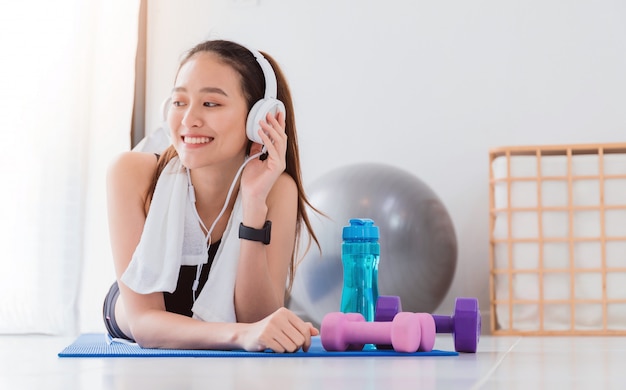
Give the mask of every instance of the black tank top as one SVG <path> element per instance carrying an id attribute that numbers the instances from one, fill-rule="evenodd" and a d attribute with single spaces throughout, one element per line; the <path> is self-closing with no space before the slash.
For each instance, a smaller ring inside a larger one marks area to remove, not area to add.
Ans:
<path id="1" fill-rule="evenodd" d="M 180 271 L 176 289 L 173 293 L 164 292 L 165 307 L 167 311 L 184 315 L 192 318 L 193 295 L 192 286 L 196 276 L 197 266 L 188 266 L 182 265 Z M 201 275 L 199 281 L 198 289 L 196 293 L 196 299 L 202 290 L 208 278 L 209 272 L 216 253 L 221 241 L 217 241 L 216 243 L 212 243 L 208 251 L 208 262 L 202 266 Z"/>

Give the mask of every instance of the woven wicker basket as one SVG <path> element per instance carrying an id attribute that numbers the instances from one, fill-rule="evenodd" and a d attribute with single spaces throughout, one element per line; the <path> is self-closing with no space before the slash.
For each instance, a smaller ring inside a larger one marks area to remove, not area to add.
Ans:
<path id="1" fill-rule="evenodd" d="M 490 294 L 491 332 L 495 335 L 523 334 L 528 335 L 626 335 L 626 143 L 610 144 L 512 147 L 497 148 L 490 151 Z"/>

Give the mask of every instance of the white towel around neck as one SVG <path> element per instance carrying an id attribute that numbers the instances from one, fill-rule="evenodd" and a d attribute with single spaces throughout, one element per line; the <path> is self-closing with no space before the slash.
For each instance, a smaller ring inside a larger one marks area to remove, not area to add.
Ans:
<path id="1" fill-rule="evenodd" d="M 208 260 L 208 250 L 205 237 L 201 229 L 193 208 L 195 207 L 189 196 L 189 185 L 185 169 L 176 156 L 166 165 L 157 182 L 151 204 L 140 240 L 129 265 L 121 279 L 129 288 L 141 294 L 157 292 L 173 292 L 176 288 L 181 265 L 193 265 L 206 264 Z M 208 278 L 192 309 L 195 318 L 209 322 L 236 322 L 234 306 L 234 289 L 239 252 L 238 226 L 242 219 L 241 201 L 238 195 L 235 204 L 211 267 Z"/>

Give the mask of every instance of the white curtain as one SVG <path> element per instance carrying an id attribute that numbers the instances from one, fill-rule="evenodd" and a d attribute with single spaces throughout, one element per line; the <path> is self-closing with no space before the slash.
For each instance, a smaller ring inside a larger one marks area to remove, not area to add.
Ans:
<path id="1" fill-rule="evenodd" d="M 139 6 L 139 0 L 27 0 L 0 3 L 0 217 L 0 333 L 74 334 L 79 332 L 100 329 L 101 302 L 108 286 L 114 278 L 107 231 L 105 185 L 106 167 L 117 153 L 129 149 Z"/>

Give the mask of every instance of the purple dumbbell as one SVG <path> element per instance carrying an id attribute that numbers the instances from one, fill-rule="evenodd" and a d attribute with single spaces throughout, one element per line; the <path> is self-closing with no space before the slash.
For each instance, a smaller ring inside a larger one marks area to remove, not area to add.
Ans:
<path id="1" fill-rule="evenodd" d="M 463 352 L 476 353 L 481 331 L 481 319 L 478 301 L 476 298 L 456 297 L 454 314 L 451 316 L 433 315 L 436 325 L 436 329 L 437 333 L 452 333 L 454 338 L 455 350 L 458 352 Z"/>
<path id="2" fill-rule="evenodd" d="M 433 315 L 437 333 L 452 333 L 454 338 L 455 348 L 456 352 L 467 352 L 474 353 L 476 352 L 481 330 L 481 320 L 477 298 L 465 298 L 461 297 L 456 299 L 454 315 L 450 316 Z M 394 316 L 402 311 L 399 296 L 379 296 L 376 304 L 375 321 L 383 321 L 387 322 L 393 320 Z M 378 348 L 383 349 L 389 348 L 389 346 L 381 345 L 377 345 Z"/>
<path id="3" fill-rule="evenodd" d="M 399 296 L 382 296 L 382 295 L 377 298 L 376 302 L 375 311 L 375 316 L 374 321 L 379 322 L 385 322 L 392 321 L 396 314 L 402 311 L 401 301 Z"/>
<path id="4" fill-rule="evenodd" d="M 323 318 L 320 331 L 322 345 L 328 351 L 344 351 L 357 345 L 372 344 L 391 344 L 395 351 L 410 353 L 418 351 L 431 351 L 435 340 L 435 325 L 431 315 L 424 313 L 416 313 L 404 312 L 398 313 L 391 322 L 367 322 L 360 319 L 353 313 L 331 312 Z"/>
<path id="5" fill-rule="evenodd" d="M 396 296 L 379 296 L 376 301 L 374 322 L 388 322 L 393 321 L 396 314 L 402 312 L 402 309 L 400 297 Z M 391 345 L 377 344 L 375 348 L 383 350 L 389 350 L 394 348 Z"/>

